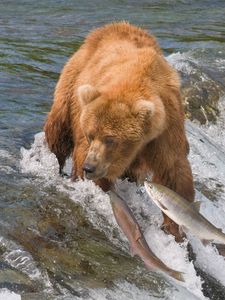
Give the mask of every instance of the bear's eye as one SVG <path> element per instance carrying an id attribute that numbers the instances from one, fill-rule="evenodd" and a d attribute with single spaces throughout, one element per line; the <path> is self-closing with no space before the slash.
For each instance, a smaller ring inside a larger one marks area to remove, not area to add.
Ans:
<path id="1" fill-rule="evenodd" d="M 115 144 L 116 142 L 116 141 L 115 137 L 111 136 L 107 136 L 103 138 L 105 139 L 103 140 L 106 145 L 110 146 Z"/>

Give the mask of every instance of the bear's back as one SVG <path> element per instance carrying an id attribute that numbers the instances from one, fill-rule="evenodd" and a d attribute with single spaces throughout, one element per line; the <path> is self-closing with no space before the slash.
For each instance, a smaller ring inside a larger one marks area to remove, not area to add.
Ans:
<path id="1" fill-rule="evenodd" d="M 91 32 L 86 38 L 85 43 L 88 47 L 93 53 L 99 46 L 100 48 L 102 44 L 117 40 L 122 41 L 127 41 L 134 45 L 135 47 L 139 48 L 148 47 L 152 47 L 156 52 L 161 53 L 161 50 L 154 36 L 151 35 L 142 29 L 132 25 L 127 22 L 120 22 L 118 23 L 112 23 Z"/>
<path id="2" fill-rule="evenodd" d="M 179 81 L 177 74 L 164 58 L 156 39 L 145 31 L 126 22 L 113 23 L 97 29 L 90 33 L 85 40 L 81 48 L 87 52 L 86 61 L 77 79 L 77 86 L 85 84 L 91 84 L 101 91 L 107 92 L 116 98 L 120 97 L 127 98 L 130 91 L 138 97 L 140 91 L 146 88 L 151 94 L 157 94 L 160 89 L 165 89 L 168 93 L 168 85 L 173 85 L 179 89 Z"/>

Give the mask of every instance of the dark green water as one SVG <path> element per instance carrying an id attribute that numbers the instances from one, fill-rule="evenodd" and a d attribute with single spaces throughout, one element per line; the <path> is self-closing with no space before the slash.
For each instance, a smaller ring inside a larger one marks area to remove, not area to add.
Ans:
<path id="1" fill-rule="evenodd" d="M 146 272 L 139 261 L 131 259 L 120 243 L 110 241 L 105 219 L 97 219 L 100 225 L 93 229 L 93 221 L 85 209 L 71 200 L 71 195 L 55 188 L 56 181 L 51 182 L 51 175 L 44 177 L 48 172 L 47 168 L 40 174 L 36 175 L 33 169 L 41 167 L 32 165 L 32 172 L 22 173 L 20 165 L 21 156 L 20 147 L 30 148 L 35 134 L 42 131 L 44 121 L 51 105 L 55 85 L 61 69 L 72 53 L 78 48 L 85 36 L 90 30 L 112 21 L 126 20 L 151 32 L 155 35 L 169 60 L 181 73 L 185 98 L 190 99 L 200 98 L 201 104 L 189 104 L 190 111 L 194 110 L 193 117 L 202 120 L 205 116 L 202 111 L 205 98 L 210 100 L 209 120 L 220 112 L 218 104 L 225 91 L 225 1 L 115 1 L 69 1 L 53 0 L 46 1 L 0 0 L 0 6 L 0 209 L 0 237 L 2 237 L 0 248 L 0 288 L 6 288 L 21 295 L 22 299 L 153 299 L 179 299 L 171 296 L 190 300 L 190 289 L 177 287 L 160 276 Z M 222 284 L 209 288 L 203 292 L 213 299 L 221 299 Z M 96 293 L 95 288 L 102 288 L 101 292 Z M 36 155 L 41 146 L 34 151 Z M 61 181 L 60 185 L 68 184 Z"/>

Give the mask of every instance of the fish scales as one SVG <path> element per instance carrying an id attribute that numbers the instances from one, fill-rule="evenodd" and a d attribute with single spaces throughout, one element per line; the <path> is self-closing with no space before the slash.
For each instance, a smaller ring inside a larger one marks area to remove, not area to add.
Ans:
<path id="1" fill-rule="evenodd" d="M 203 242 L 210 241 L 214 240 L 223 244 L 225 244 L 225 234 L 211 223 L 202 215 L 199 212 L 196 208 L 195 203 L 191 203 L 182 197 L 172 190 L 162 185 L 154 183 L 145 182 L 145 186 L 146 190 L 150 197 L 162 211 L 176 223 L 185 231 L 189 231 L 200 238 Z"/>
<path id="2" fill-rule="evenodd" d="M 157 271 L 161 271 L 167 274 L 180 281 L 184 281 L 183 277 L 182 272 L 177 271 L 170 268 L 161 261 L 152 251 L 149 247 L 134 216 L 132 212 L 126 203 L 112 190 L 109 194 L 114 215 L 117 222 L 120 227 L 128 239 L 130 243 L 131 247 L 131 253 L 134 255 L 138 255 L 144 262 L 147 268 L 151 270 Z"/>

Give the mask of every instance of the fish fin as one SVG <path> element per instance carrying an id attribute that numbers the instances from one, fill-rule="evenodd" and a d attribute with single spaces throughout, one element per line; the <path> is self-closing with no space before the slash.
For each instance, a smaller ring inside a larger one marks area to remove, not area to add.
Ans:
<path id="1" fill-rule="evenodd" d="M 130 247 L 130 255 L 133 257 L 137 254 L 135 250 L 135 248 L 132 244 Z"/>
<path id="2" fill-rule="evenodd" d="M 200 211 L 201 203 L 203 202 L 199 201 L 194 202 L 192 203 L 192 207 L 199 212 Z"/>
<path id="3" fill-rule="evenodd" d="M 188 228 L 183 225 L 180 225 L 179 228 L 179 232 L 182 236 L 186 233 L 188 232 Z"/>
<path id="4" fill-rule="evenodd" d="M 168 210 L 158 199 L 157 202 L 158 203 L 160 208 L 163 210 Z"/>
<path id="5" fill-rule="evenodd" d="M 184 276 L 184 273 L 182 272 L 176 271 L 172 271 L 170 274 L 172 277 L 179 281 L 184 282 L 185 282 L 183 274 Z"/>
<path id="6" fill-rule="evenodd" d="M 220 255 L 225 257 L 225 245 L 224 244 L 220 244 L 214 243 L 213 244 L 216 248 L 218 251 Z"/>
<path id="7" fill-rule="evenodd" d="M 139 226 L 136 224 L 135 228 L 134 237 L 135 241 L 137 241 L 142 237 Z"/>
<path id="8" fill-rule="evenodd" d="M 202 244 L 205 246 L 209 245 L 212 241 L 213 240 L 201 239 Z"/>

